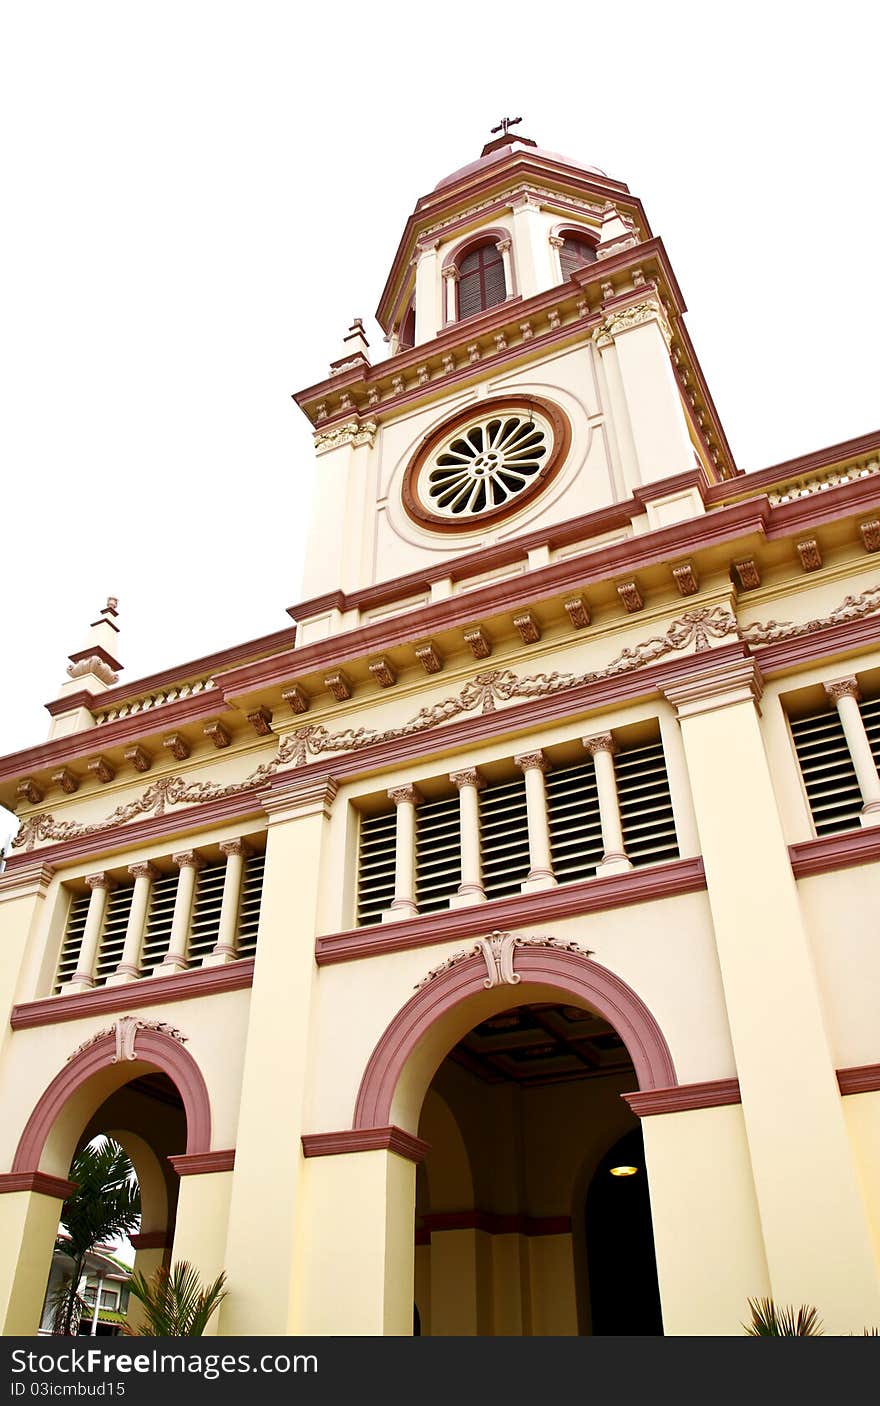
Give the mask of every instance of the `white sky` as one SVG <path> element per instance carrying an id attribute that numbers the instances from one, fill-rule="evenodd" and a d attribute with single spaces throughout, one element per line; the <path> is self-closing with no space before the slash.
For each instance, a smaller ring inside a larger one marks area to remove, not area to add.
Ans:
<path id="1" fill-rule="evenodd" d="M 323 377 L 353 315 L 364 316 L 376 358 L 385 350 L 372 315 L 406 217 L 418 196 L 478 152 L 501 115 L 525 115 L 521 130 L 544 146 L 599 165 L 642 197 L 654 231 L 663 237 L 691 310 L 687 322 L 739 465 L 754 469 L 876 428 L 880 306 L 876 9 L 866 3 L 610 4 L 382 4 L 92 0 L 8 0 L 0 25 L 0 253 L 0 511 L 5 596 L 0 754 L 41 742 L 67 659 L 109 593 L 121 598 L 120 654 L 129 679 L 286 625 L 285 607 L 297 601 L 313 465 L 309 428 L 289 394 Z"/>

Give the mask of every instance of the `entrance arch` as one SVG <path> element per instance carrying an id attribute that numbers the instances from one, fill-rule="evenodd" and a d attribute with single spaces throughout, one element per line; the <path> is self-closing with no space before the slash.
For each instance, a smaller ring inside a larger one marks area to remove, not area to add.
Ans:
<path id="1" fill-rule="evenodd" d="M 516 948 L 516 983 L 504 982 L 487 990 L 486 963 L 480 954 L 453 961 L 421 986 L 387 1027 L 365 1067 L 356 1102 L 352 1128 L 365 1129 L 396 1125 L 416 1134 L 423 1096 L 440 1061 L 481 1015 L 540 998 L 542 992 L 587 1006 L 610 1023 L 623 1041 L 634 1066 L 640 1092 L 678 1085 L 673 1059 L 660 1027 L 645 1003 L 622 979 L 584 954 L 547 944 Z"/>

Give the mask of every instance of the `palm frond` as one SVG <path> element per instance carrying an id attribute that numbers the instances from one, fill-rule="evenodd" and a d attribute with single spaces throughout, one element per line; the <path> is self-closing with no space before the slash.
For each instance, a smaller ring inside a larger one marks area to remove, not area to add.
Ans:
<path id="1" fill-rule="evenodd" d="M 225 1296 L 225 1273 L 221 1273 L 213 1283 L 203 1287 L 197 1269 L 187 1261 L 176 1261 L 170 1270 L 162 1265 L 149 1280 L 135 1272 L 129 1285 L 131 1295 L 144 1306 L 144 1326 L 139 1330 L 127 1328 L 128 1335 L 159 1337 L 202 1336 L 211 1317 Z"/>
<path id="2" fill-rule="evenodd" d="M 744 1326 L 746 1334 L 752 1336 L 823 1336 L 824 1331 L 815 1306 L 801 1305 L 797 1310 L 792 1306 L 777 1307 L 773 1299 L 767 1297 L 747 1300 L 752 1316 L 751 1323 Z"/>

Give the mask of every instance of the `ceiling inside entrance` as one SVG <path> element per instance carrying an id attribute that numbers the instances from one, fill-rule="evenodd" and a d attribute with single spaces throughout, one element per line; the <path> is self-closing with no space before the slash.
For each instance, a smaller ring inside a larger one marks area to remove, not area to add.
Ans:
<path id="1" fill-rule="evenodd" d="M 633 1071 L 632 1063 L 622 1040 L 608 1023 L 588 1011 L 570 1006 L 544 1004 L 520 1007 L 493 1016 L 470 1031 L 450 1053 L 449 1058 L 486 1083 L 514 1082 L 527 1087 L 565 1081 L 601 1077 Z"/>

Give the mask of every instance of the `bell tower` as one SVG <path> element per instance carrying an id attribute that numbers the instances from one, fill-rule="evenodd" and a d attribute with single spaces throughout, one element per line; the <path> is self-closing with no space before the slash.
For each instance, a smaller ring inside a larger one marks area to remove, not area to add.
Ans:
<path id="1" fill-rule="evenodd" d="M 391 354 L 373 366 L 360 322 L 354 323 L 328 378 L 294 397 L 313 424 L 320 477 L 298 620 L 303 644 L 364 621 L 356 601 L 398 583 L 400 601 L 422 602 L 454 591 L 462 562 L 509 547 L 520 571 L 546 564 L 548 540 L 561 534 L 570 542 L 613 541 L 700 514 L 706 488 L 737 473 L 682 319 L 685 306 L 662 243 L 653 235 L 640 201 L 618 180 L 512 133 L 508 119 L 476 160 L 451 173 L 418 201 L 402 235 L 376 312 Z"/>

